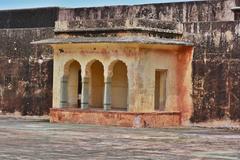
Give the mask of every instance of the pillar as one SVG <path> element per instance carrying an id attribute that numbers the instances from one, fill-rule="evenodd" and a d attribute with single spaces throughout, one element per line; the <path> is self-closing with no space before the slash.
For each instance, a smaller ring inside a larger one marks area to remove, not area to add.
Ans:
<path id="1" fill-rule="evenodd" d="M 81 109 L 84 109 L 88 108 L 89 91 L 89 78 L 87 77 L 83 77 L 82 80 L 82 87 L 81 102 Z"/>
<path id="2" fill-rule="evenodd" d="M 68 92 L 67 94 L 68 88 L 67 89 L 68 83 L 68 78 L 67 76 L 63 76 L 61 79 L 61 84 L 60 88 L 61 86 L 60 91 L 60 107 L 62 108 L 67 106 L 68 102 Z"/>
<path id="3" fill-rule="evenodd" d="M 128 85 L 128 89 L 127 104 L 127 111 L 131 111 L 135 108 L 133 108 L 133 104 L 130 103 L 132 103 L 130 99 L 132 98 L 130 98 L 132 95 L 132 89 L 131 87 L 135 85 L 133 84 L 134 76 L 133 69 L 128 66 L 126 67 L 128 67 L 127 71 Z"/>
<path id="4" fill-rule="evenodd" d="M 111 77 L 106 77 L 105 80 L 104 85 L 105 83 L 104 88 L 104 110 L 107 111 L 111 109 Z"/>

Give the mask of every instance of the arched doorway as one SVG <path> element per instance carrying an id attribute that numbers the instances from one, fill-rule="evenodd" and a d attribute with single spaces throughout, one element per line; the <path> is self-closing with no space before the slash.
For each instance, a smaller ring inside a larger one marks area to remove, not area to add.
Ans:
<path id="1" fill-rule="evenodd" d="M 112 62 L 114 63 L 112 69 L 112 74 L 113 72 L 112 79 L 112 92 L 111 90 L 112 96 L 112 109 L 123 110 L 127 110 L 128 96 L 128 81 L 127 72 L 127 68 L 126 64 L 121 61 L 115 61 L 117 62 Z"/>
<path id="2" fill-rule="evenodd" d="M 90 98 L 89 107 L 92 108 L 103 108 L 103 104 L 104 88 L 104 67 L 102 63 L 100 61 L 96 60 L 91 64 L 90 69 Z"/>
<path id="3" fill-rule="evenodd" d="M 68 62 L 67 62 L 64 67 L 64 77 L 63 75 L 64 80 L 62 80 L 62 83 L 64 83 L 62 86 L 62 92 L 66 92 L 62 94 L 66 96 L 67 106 L 70 107 L 80 107 L 80 100 L 82 88 L 81 68 L 80 64 L 76 60 L 72 60 Z M 64 86 L 65 84 L 65 88 Z"/>

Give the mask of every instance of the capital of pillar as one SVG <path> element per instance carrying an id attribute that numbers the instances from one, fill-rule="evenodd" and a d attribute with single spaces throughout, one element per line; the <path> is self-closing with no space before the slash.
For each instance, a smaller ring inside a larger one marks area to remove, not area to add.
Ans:
<path id="1" fill-rule="evenodd" d="M 111 83 L 112 81 L 112 77 L 105 77 L 104 79 L 104 83 Z"/>
<path id="2" fill-rule="evenodd" d="M 89 77 L 83 77 L 82 79 L 82 83 L 89 83 Z"/>

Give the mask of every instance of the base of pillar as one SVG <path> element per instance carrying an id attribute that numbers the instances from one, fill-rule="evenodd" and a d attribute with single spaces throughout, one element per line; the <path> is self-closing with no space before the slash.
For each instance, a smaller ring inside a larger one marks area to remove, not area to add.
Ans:
<path id="1" fill-rule="evenodd" d="M 88 104 L 83 104 L 85 105 L 81 104 L 81 109 L 83 109 L 83 110 L 88 108 Z"/>
<path id="2" fill-rule="evenodd" d="M 141 113 L 130 112 L 118 111 L 110 111 L 108 112 L 96 110 L 84 110 L 76 108 L 64 108 L 60 109 L 56 108 L 52 108 L 54 109 L 50 109 L 50 122 L 53 123 L 70 123 L 85 124 L 104 125 L 119 126 L 124 127 L 151 128 L 172 127 L 176 127 L 181 125 L 181 113 L 179 112 L 163 112 Z"/>
<path id="3" fill-rule="evenodd" d="M 104 111 L 110 111 L 111 109 L 111 105 L 104 105 Z"/>

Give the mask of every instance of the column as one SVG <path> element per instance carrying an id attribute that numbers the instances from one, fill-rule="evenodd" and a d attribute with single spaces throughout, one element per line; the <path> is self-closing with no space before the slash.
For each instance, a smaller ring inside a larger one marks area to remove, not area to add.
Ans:
<path id="1" fill-rule="evenodd" d="M 131 86 L 134 86 L 133 82 L 134 78 L 134 74 L 129 66 L 127 71 L 128 85 L 128 90 L 127 105 L 127 111 L 132 111 L 132 109 L 133 109 L 131 105 L 132 105 L 130 100 L 130 96 L 132 96 L 132 91 Z"/>
<path id="2" fill-rule="evenodd" d="M 89 78 L 87 77 L 83 77 L 82 80 L 82 87 L 81 102 L 81 109 L 87 109 L 88 107 L 89 92 Z"/>
<path id="3" fill-rule="evenodd" d="M 111 77 L 106 77 L 105 80 L 104 85 L 105 83 L 104 88 L 104 111 L 107 111 L 111 109 Z"/>
<path id="4" fill-rule="evenodd" d="M 61 84 L 60 88 L 61 86 L 60 91 L 60 107 L 62 108 L 67 106 L 68 102 L 68 95 L 67 91 L 68 93 L 68 87 L 67 89 L 68 83 L 68 78 L 67 76 L 63 76 L 61 79 Z"/>

